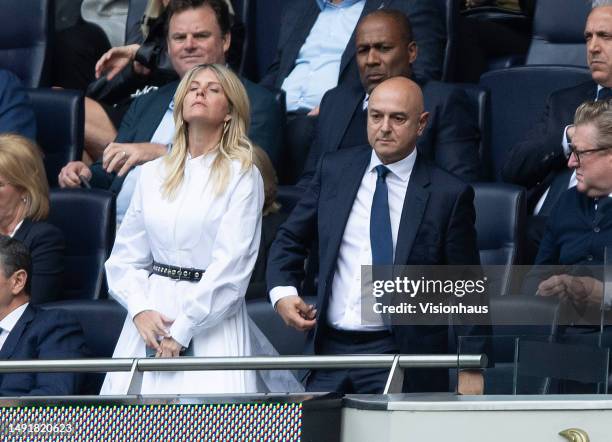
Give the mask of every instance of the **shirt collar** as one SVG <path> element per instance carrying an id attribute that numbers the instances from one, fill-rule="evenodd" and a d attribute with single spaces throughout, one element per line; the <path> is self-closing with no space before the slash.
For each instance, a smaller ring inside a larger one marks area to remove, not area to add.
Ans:
<path id="1" fill-rule="evenodd" d="M 415 163 L 417 155 L 417 149 L 415 148 L 408 156 L 397 162 L 385 165 L 393 174 L 403 181 L 408 181 L 409 179 Z M 382 164 L 376 153 L 373 148 L 372 151 L 370 163 L 368 170 L 370 172 L 375 172 L 375 167 Z"/>
<path id="2" fill-rule="evenodd" d="M 317 4 L 318 5 L 320 10 L 322 11 L 327 7 L 340 9 L 345 8 L 347 8 L 359 2 L 363 2 L 365 0 L 345 0 L 338 4 L 332 4 L 330 0 L 316 0 Z"/>
<path id="3" fill-rule="evenodd" d="M 13 230 L 8 236 L 12 238 L 19 229 L 23 223 L 23 220 L 21 220 L 15 227 Z"/>
<path id="4" fill-rule="evenodd" d="M 0 321 L 0 327 L 4 330 L 10 333 L 18 321 L 29 304 L 27 301 L 26 303 L 20 306 L 8 314 L 5 318 Z"/>

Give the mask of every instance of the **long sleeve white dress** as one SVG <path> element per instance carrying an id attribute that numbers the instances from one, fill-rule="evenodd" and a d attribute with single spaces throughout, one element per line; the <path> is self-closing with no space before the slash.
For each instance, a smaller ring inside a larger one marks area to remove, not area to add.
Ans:
<path id="1" fill-rule="evenodd" d="M 118 232 L 111 256 L 105 265 L 110 294 L 127 309 L 128 314 L 114 353 L 113 357 L 146 357 L 145 344 L 133 322 L 133 316 L 145 310 L 157 310 L 174 321 L 169 330 L 172 337 L 186 348 L 192 341 L 195 356 L 246 356 L 251 354 L 248 317 L 244 297 L 258 252 L 261 230 L 261 216 L 264 198 L 263 183 L 260 173 L 254 166 L 242 173 L 239 161 L 232 161 L 230 182 L 224 194 L 216 195 L 210 180 L 211 165 L 216 153 L 187 159 L 184 180 L 175 198 L 170 201 L 162 197 L 161 188 L 166 175 L 164 162 L 160 159 L 144 164 L 130 206 Z M 253 392 L 257 389 L 253 371 L 185 371 L 181 372 L 144 372 L 141 394 L 196 394 Z M 168 265 L 206 269 L 200 282 L 179 281 L 150 273 L 153 261 Z M 129 380 L 129 373 L 117 372 L 106 375 L 101 394 L 125 394 Z"/>

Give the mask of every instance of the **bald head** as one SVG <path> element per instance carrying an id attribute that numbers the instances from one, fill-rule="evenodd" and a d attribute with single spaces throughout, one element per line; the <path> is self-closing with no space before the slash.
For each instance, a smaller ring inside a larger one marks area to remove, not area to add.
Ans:
<path id="1" fill-rule="evenodd" d="M 423 95 L 419 86 L 410 79 L 403 77 L 393 77 L 384 81 L 374 88 L 370 96 L 368 107 L 368 121 L 367 125 L 369 142 L 376 152 L 383 164 L 390 164 L 401 160 L 409 155 L 415 148 L 417 139 L 422 133 L 427 123 L 428 113 L 424 111 Z"/>

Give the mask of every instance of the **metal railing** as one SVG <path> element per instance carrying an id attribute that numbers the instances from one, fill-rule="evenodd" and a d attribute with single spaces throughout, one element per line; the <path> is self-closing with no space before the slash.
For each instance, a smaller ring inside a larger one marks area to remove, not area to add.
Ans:
<path id="1" fill-rule="evenodd" d="M 149 371 L 237 370 L 291 370 L 308 368 L 314 369 L 361 368 L 390 368 L 384 394 L 401 392 L 405 368 L 447 368 L 470 369 L 484 368 L 487 364 L 487 358 L 485 354 L 458 355 L 454 354 L 414 355 L 389 355 L 343 355 L 321 356 L 213 357 L 144 358 L 126 358 L 42 360 L 22 360 L 0 361 L 0 373 L 21 372 L 113 372 L 130 371 L 132 378 L 125 394 L 136 394 L 140 392 L 143 373 Z"/>

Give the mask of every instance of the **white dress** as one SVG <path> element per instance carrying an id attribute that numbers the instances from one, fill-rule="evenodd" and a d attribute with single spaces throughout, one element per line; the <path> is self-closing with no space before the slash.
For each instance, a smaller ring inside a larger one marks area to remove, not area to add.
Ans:
<path id="1" fill-rule="evenodd" d="M 105 266 L 110 294 L 129 311 L 114 353 L 113 358 L 146 356 L 145 344 L 132 321 L 137 313 L 149 309 L 159 311 L 174 321 L 169 330 L 172 337 L 185 346 L 193 339 L 194 356 L 250 356 L 249 322 L 244 297 L 258 253 L 261 230 L 261 216 L 264 198 L 263 181 L 255 166 L 242 173 L 239 161 L 232 161 L 229 184 L 223 195 L 216 195 L 210 178 L 210 168 L 216 153 L 186 160 L 184 182 L 172 201 L 162 198 L 161 187 L 165 177 L 165 166 L 161 158 L 143 165 L 130 206 L 118 231 L 112 253 Z M 220 371 L 144 372 L 141 394 L 196 394 L 253 392 L 257 389 L 253 371 Z M 206 270 L 200 282 L 177 281 L 150 273 L 153 260 L 165 264 Z M 129 380 L 129 373 L 117 372 L 106 375 L 101 394 L 125 394 Z"/>

